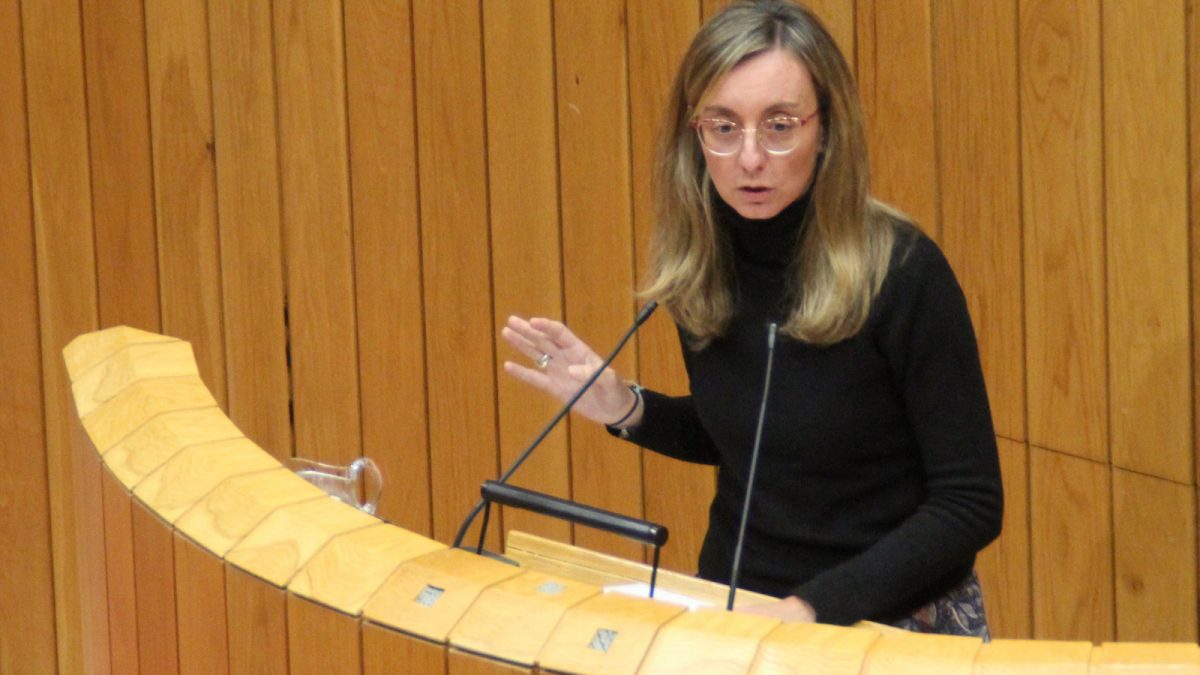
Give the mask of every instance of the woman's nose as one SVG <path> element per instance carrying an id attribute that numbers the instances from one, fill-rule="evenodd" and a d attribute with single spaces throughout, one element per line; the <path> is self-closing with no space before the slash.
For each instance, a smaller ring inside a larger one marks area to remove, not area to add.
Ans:
<path id="1" fill-rule="evenodd" d="M 758 141 L 756 129 L 745 129 L 743 132 L 741 147 L 738 152 L 738 160 L 743 169 L 751 171 L 761 168 L 765 161 L 767 154 Z"/>

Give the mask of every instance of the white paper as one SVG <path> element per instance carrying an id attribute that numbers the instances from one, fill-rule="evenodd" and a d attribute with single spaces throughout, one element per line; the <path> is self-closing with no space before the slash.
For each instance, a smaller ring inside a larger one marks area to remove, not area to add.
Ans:
<path id="1" fill-rule="evenodd" d="M 664 589 L 660 586 L 656 586 L 653 600 L 683 606 L 691 610 L 712 606 L 712 603 L 692 598 L 682 594 Z M 606 593 L 616 593 L 636 597 L 649 598 L 649 583 L 629 583 L 625 584 L 607 586 L 602 590 Z"/>

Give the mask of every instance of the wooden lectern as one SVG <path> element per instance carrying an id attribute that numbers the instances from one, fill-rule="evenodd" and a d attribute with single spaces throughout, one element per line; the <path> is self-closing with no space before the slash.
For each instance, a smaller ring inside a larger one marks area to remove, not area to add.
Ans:
<path id="1" fill-rule="evenodd" d="M 568 672 L 591 673 L 783 673 L 838 674 L 1039 673 L 1200 673 L 1200 647 L 1194 644 L 1105 644 L 998 640 L 986 645 L 975 639 L 907 634 L 874 626 L 848 628 L 793 624 L 716 609 L 697 609 L 604 591 L 609 585 L 649 580 L 647 566 L 518 533 L 510 533 L 507 553 L 519 566 L 456 550 L 337 501 L 284 467 L 233 426 L 200 379 L 188 342 L 121 326 L 81 336 L 63 350 L 79 419 L 74 456 L 85 664 L 90 673 L 312 673 L 328 674 Z M 723 586 L 663 571 L 658 587 L 723 606 Z M 738 604 L 771 600 L 745 592 Z"/>

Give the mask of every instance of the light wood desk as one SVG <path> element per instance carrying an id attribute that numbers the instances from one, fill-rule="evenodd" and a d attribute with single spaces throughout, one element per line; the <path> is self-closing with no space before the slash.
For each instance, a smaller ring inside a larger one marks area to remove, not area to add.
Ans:
<path id="1" fill-rule="evenodd" d="M 1200 673 L 1200 647 L 1194 644 L 1150 645 L 999 641 L 986 645 L 970 639 L 905 634 L 879 627 L 800 626 L 718 609 L 689 611 L 672 604 L 604 592 L 606 586 L 649 580 L 647 566 L 523 534 L 509 533 L 506 552 L 519 567 L 451 548 L 331 499 L 284 467 L 233 426 L 200 380 L 189 344 L 173 338 L 119 326 L 79 337 L 63 350 L 79 420 L 74 456 L 85 668 L 96 673 L 451 673 L 552 671 L 614 673 L 900 673 Z M 682 575 L 662 571 L 658 587 L 723 607 L 725 587 Z M 738 593 L 739 606 L 772 600 L 752 593 Z"/>

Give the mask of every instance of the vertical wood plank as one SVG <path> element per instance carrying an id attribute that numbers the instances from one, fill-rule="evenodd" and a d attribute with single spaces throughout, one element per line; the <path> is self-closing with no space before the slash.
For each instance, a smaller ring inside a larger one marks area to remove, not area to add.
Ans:
<path id="1" fill-rule="evenodd" d="M 0 438 L 4 439 L 0 457 L 0 541 L 7 542 L 0 550 L 0 569 L 6 570 L 5 582 L 0 584 L 0 612 L 6 624 L 20 629 L 0 629 L 0 673 L 16 672 L 19 667 L 41 672 L 54 672 L 56 665 L 54 587 L 43 396 L 34 223 L 31 205 L 28 132 L 20 9 L 19 2 L 0 3 L 0 120 L 0 176 L 0 222 L 5 223 L 4 236 L 0 240 L 0 287 L 6 290 L 6 314 L 0 326 Z M 62 367 L 57 354 L 47 362 Z"/>
<path id="2" fill-rule="evenodd" d="M 225 568 L 221 560 L 181 535 L 174 534 L 175 587 L 179 644 L 179 671 L 181 675 L 221 675 L 229 672 L 230 664 L 226 594 Z"/>
<path id="3" fill-rule="evenodd" d="M 650 243 L 655 221 L 652 187 L 655 152 L 669 92 L 680 61 L 699 26 L 700 14 L 697 3 L 628 1 L 629 29 L 630 127 L 635 245 L 640 286 L 646 286 Z M 662 552 L 662 566 L 694 574 L 707 524 L 707 509 L 715 490 L 715 468 L 684 463 L 647 451 L 642 451 L 644 518 L 665 525 L 671 533 L 670 543 Z M 685 395 L 689 389 L 678 336 L 667 311 L 661 310 L 641 329 L 638 341 L 638 377 L 644 386 L 673 395 Z"/>
<path id="4" fill-rule="evenodd" d="M 134 563 L 131 498 L 122 485 L 109 471 L 102 470 L 99 475 L 103 508 L 103 537 L 106 577 L 108 624 L 108 633 L 105 637 L 109 647 L 112 672 L 117 673 L 139 673 L 138 646 L 139 638 L 135 567 Z"/>
<path id="5" fill-rule="evenodd" d="M 604 0 L 585 3 L 567 3 L 555 6 L 555 26 L 564 259 L 571 262 L 564 269 L 565 315 L 575 333 L 604 354 L 634 317 L 633 274 L 627 66 L 624 3 L 619 0 Z M 616 512 L 640 517 L 642 513 L 641 469 L 638 453 L 609 436 L 602 426 L 580 420 L 570 428 L 573 499 Z M 578 528 L 575 542 L 589 548 L 640 558 L 641 553 L 636 545 L 607 534 Z M 614 368 L 626 378 L 634 374 L 634 344 L 614 361 Z"/>
<path id="6" fill-rule="evenodd" d="M 424 282 L 431 466 L 433 481 L 433 533 L 441 541 L 451 540 L 468 508 L 478 500 L 480 482 L 497 474 L 494 349 L 484 347 L 494 342 L 493 332 L 487 202 L 487 166 L 481 149 L 485 143 L 480 7 L 466 3 L 445 3 L 435 0 L 419 0 L 413 3 L 413 17 Z M 496 547 L 498 527 L 493 527 L 487 545 Z"/>
<path id="7" fill-rule="evenodd" d="M 226 398 L 225 350 L 222 323 L 221 277 L 215 196 L 214 147 L 206 7 L 204 0 L 148 0 L 145 4 L 151 130 L 158 239 L 163 331 L 192 342 L 200 374 L 217 401 L 225 408 Z"/>
<path id="8" fill-rule="evenodd" d="M 1197 642 L 1196 588 L 1197 584 L 1195 493 L 1192 486 L 1182 485 L 1150 476 L 1113 469 L 1114 552 L 1116 587 L 1116 638 L 1122 641 Z"/>
<path id="9" fill-rule="evenodd" d="M 270 4 L 228 0 L 208 0 L 208 22 L 210 34 L 218 37 L 209 44 L 212 73 L 213 127 L 216 152 L 216 191 L 219 222 L 221 271 L 228 380 L 228 415 L 248 437 L 279 459 L 292 454 L 284 298 L 283 246 L 281 233 L 273 47 Z"/>
<path id="10" fill-rule="evenodd" d="M 288 594 L 287 599 L 287 616 L 289 675 L 358 675 L 363 672 L 359 627 L 359 620 L 297 596 Z"/>
<path id="11" fill-rule="evenodd" d="M 929 0 L 860 0 L 857 4 L 857 77 L 866 119 L 868 143 L 871 152 L 872 192 L 907 213 L 932 237 L 939 237 L 938 180 L 936 150 L 932 50 L 932 20 Z"/>
<path id="12" fill-rule="evenodd" d="M 69 534 L 75 543 L 75 569 L 78 597 L 78 611 L 79 651 L 73 658 L 81 667 L 79 672 L 106 674 L 112 672 L 112 647 L 110 641 L 110 605 L 106 551 L 105 505 L 102 478 L 104 470 L 101 458 L 80 426 L 76 425 L 71 481 L 64 489 L 70 489 L 75 497 L 72 503 L 77 510 L 72 521 L 75 531 Z M 71 659 L 60 652 L 60 664 Z M 118 650 L 124 646 L 118 643 Z"/>
<path id="13" fill-rule="evenodd" d="M 59 671 L 78 672 L 84 670 L 77 541 L 76 502 L 80 497 L 71 487 L 76 469 L 71 437 L 78 426 L 71 409 L 69 388 L 60 350 L 77 335 L 96 328 L 98 317 L 84 90 L 84 69 L 80 43 L 81 23 L 78 4 L 23 2 L 21 18 L 30 173 L 38 276 L 37 284 L 46 432 L 45 440 L 53 550 L 54 595 Z"/>
<path id="14" fill-rule="evenodd" d="M 704 20 L 708 20 L 722 9 L 730 4 L 732 4 L 733 0 L 701 0 L 702 14 Z"/>
<path id="15" fill-rule="evenodd" d="M 1190 140 L 1189 174 L 1191 178 L 1190 187 L 1190 215 L 1192 306 L 1197 307 L 1200 302 L 1200 7 L 1195 0 L 1189 0 L 1188 10 L 1187 43 L 1189 52 L 1187 58 L 1189 83 L 1188 100 Z M 1196 367 L 1200 360 L 1200 312 L 1192 311 L 1192 361 L 1193 421 L 1200 413 L 1200 397 L 1194 394 L 1200 390 L 1200 368 Z M 1195 476 L 1200 476 L 1200 432 L 1200 425 L 1193 424 L 1193 449 L 1195 456 Z"/>
<path id="16" fill-rule="evenodd" d="M 451 675 L 511 675 L 515 673 L 533 673 L 533 668 L 519 666 L 457 650 L 450 649 L 447 656 L 447 672 Z"/>
<path id="17" fill-rule="evenodd" d="M 977 566 L 984 593 L 985 605 L 992 636 L 998 638 L 1027 639 L 1032 637 L 1032 611 L 1030 554 L 1029 497 L 1030 493 L 1028 448 L 1023 444 L 1005 439 L 997 438 L 1005 496 L 1005 509 L 1003 529 L 999 538 L 980 553 Z"/>
<path id="18" fill-rule="evenodd" d="M 446 647 L 442 644 L 437 644 L 369 623 L 364 623 L 362 629 L 363 659 L 363 675 L 389 675 L 396 672 L 397 665 L 402 664 L 412 672 L 430 675 L 446 675 Z"/>
<path id="19" fill-rule="evenodd" d="M 81 3 L 85 43 L 88 127 L 94 198 L 93 208 L 101 325 L 129 325 L 153 331 L 160 327 L 158 259 L 150 146 L 144 9 L 141 0 L 102 1 L 86 0 Z"/>
<path id="20" fill-rule="evenodd" d="M 1188 271 L 1187 125 L 1184 3 L 1180 0 L 1162 2 L 1103 2 L 1105 190 L 1107 199 L 1109 368 L 1111 375 L 1110 413 L 1113 465 L 1181 482 L 1192 483 L 1194 463 L 1191 446 L 1191 370 Z"/>
<path id="21" fill-rule="evenodd" d="M 938 94 L 935 108 L 942 221 L 940 241 L 962 284 L 975 326 L 997 434 L 1013 440 L 1025 440 L 1025 420 L 1019 154 L 1016 61 L 1016 5 L 1011 0 L 977 4 L 937 1 L 932 10 L 934 82 Z"/>
<path id="22" fill-rule="evenodd" d="M 286 592 L 227 563 L 225 570 L 229 659 L 229 672 L 268 675 L 282 675 L 289 673 Z"/>
<path id="23" fill-rule="evenodd" d="M 352 2 L 345 5 L 348 113 L 351 170 L 353 177 L 352 198 L 363 439 L 362 453 L 377 461 L 390 487 L 384 490 L 377 513 L 384 518 L 427 536 L 431 534 L 429 450 L 426 412 L 425 341 L 421 286 L 421 238 L 418 203 L 410 2 Z"/>
<path id="24" fill-rule="evenodd" d="M 133 567 L 136 572 L 136 605 L 138 621 L 138 655 L 141 672 L 168 675 L 179 673 L 179 658 L 174 544 L 171 526 L 160 520 L 140 502 L 134 502 L 132 507 Z M 201 620 L 212 622 L 217 618 L 201 614 Z"/>
<path id="25" fill-rule="evenodd" d="M 344 51 L 341 3 L 336 0 L 284 0 L 273 5 L 279 113 L 282 209 L 285 241 L 292 376 L 295 412 L 295 443 L 297 456 L 344 464 L 361 454 L 357 343 L 348 165 Z"/>
<path id="26" fill-rule="evenodd" d="M 563 273 L 558 199 L 554 41 L 551 3 L 546 0 L 513 4 L 507 0 L 486 0 L 483 4 L 484 70 L 486 74 L 487 149 L 492 243 L 495 331 L 499 331 L 509 315 L 563 317 Z M 501 467 L 512 462 L 560 406 L 556 400 L 530 391 L 529 386 L 503 375 L 498 381 L 499 429 Z M 571 493 L 566 424 L 558 426 L 514 477 L 512 483 L 567 499 Z M 571 529 L 569 523 L 514 509 L 503 510 L 505 530 L 519 530 L 570 542 Z M 506 350 L 505 357 L 524 361 L 524 356 Z"/>
<path id="27" fill-rule="evenodd" d="M 1041 448 L 1030 447 L 1030 491 L 1033 610 L 1033 637 L 1041 639 L 1105 641 L 1113 639 L 1113 589 L 1111 495 L 1109 470 L 1107 466 Z"/>
<path id="28" fill-rule="evenodd" d="M 1027 368 L 1030 442 L 1098 461 L 1107 461 L 1107 426 L 1103 185 L 1100 89 L 1100 11 L 1095 0 L 1060 1 L 1023 0 L 1020 7 L 1022 158 Z"/>
<path id="29" fill-rule="evenodd" d="M 856 12 L 857 0 L 808 0 L 805 4 L 815 13 L 832 36 L 853 72 L 856 64 Z"/>

